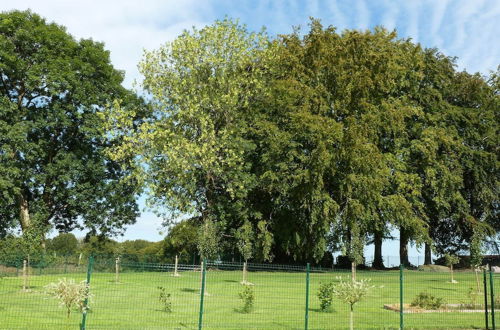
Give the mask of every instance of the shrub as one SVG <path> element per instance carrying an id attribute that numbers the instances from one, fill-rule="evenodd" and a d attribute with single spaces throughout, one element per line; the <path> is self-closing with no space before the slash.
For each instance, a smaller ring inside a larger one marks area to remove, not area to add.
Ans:
<path id="1" fill-rule="evenodd" d="M 171 294 L 166 292 L 166 288 L 159 286 L 158 289 L 160 290 L 159 299 L 159 300 L 162 305 L 163 311 L 168 313 L 172 312 L 172 305 L 171 298 Z"/>
<path id="2" fill-rule="evenodd" d="M 440 307 L 444 305 L 444 301 L 443 298 L 438 298 L 431 294 L 426 292 L 422 292 L 417 295 L 413 301 L 412 300 L 411 306 L 415 307 L 419 307 L 425 309 L 431 309 L 435 310 L 440 308 Z"/>
<path id="3" fill-rule="evenodd" d="M 243 289 L 239 294 L 239 298 L 242 299 L 243 303 L 242 312 L 247 313 L 248 313 L 253 309 L 254 301 L 255 297 L 253 287 L 250 285 L 245 285 L 244 284 Z"/>
<path id="4" fill-rule="evenodd" d="M 45 288 L 46 293 L 50 295 L 59 300 L 61 307 L 65 307 L 67 312 L 67 317 L 69 318 L 72 309 L 76 309 L 81 312 L 89 308 L 85 304 L 85 300 L 91 297 L 87 283 L 84 281 L 77 283 L 72 279 L 68 280 L 64 278 L 55 283 L 48 284 Z"/>
<path id="5" fill-rule="evenodd" d="M 332 282 L 324 282 L 326 283 L 321 283 L 317 294 L 318 298 L 320 301 L 320 310 L 323 312 L 329 311 L 331 306 L 333 302 L 333 298 L 334 294 L 333 291 L 334 287 L 334 283 Z"/>

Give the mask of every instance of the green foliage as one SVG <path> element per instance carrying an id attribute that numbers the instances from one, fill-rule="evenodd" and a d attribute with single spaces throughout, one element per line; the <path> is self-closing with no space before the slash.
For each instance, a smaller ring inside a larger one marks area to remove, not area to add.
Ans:
<path id="1" fill-rule="evenodd" d="M 120 252 L 120 244 L 114 240 L 101 236 L 91 236 L 85 238 L 81 247 L 81 252 L 86 255 L 102 255 L 109 256 L 118 255 Z"/>
<path id="2" fill-rule="evenodd" d="M 198 254 L 198 250 L 197 246 L 198 242 L 198 234 L 199 226 L 195 223 L 194 219 L 187 219 L 189 220 L 184 220 L 172 226 L 163 242 L 163 255 L 170 260 L 173 260 L 177 254 L 178 255 L 180 263 L 189 263 L 193 261 L 193 255 Z"/>
<path id="3" fill-rule="evenodd" d="M 166 288 L 159 286 L 158 289 L 160 291 L 159 296 L 159 300 L 162 306 L 162 310 L 165 312 L 170 313 L 172 312 L 172 307 L 171 294 L 166 292 Z"/>
<path id="4" fill-rule="evenodd" d="M 75 236 L 71 233 L 61 233 L 46 243 L 47 251 L 54 252 L 60 255 L 68 255 L 76 253 L 78 246 L 78 241 Z"/>
<path id="5" fill-rule="evenodd" d="M 445 304 L 444 299 L 442 298 L 435 297 L 435 296 L 427 292 L 420 292 L 414 299 L 411 304 L 411 306 L 423 308 L 423 309 L 434 310 L 438 309 Z"/>
<path id="6" fill-rule="evenodd" d="M 470 249 L 470 263 L 471 267 L 475 269 L 479 268 L 482 264 L 483 259 L 482 240 L 482 235 L 476 232 L 472 236 L 471 240 L 470 245 L 469 251 Z"/>
<path id="7" fill-rule="evenodd" d="M 350 306 L 350 310 L 353 311 L 354 305 L 362 300 L 369 292 L 374 286 L 370 285 L 370 279 L 363 279 L 359 281 L 355 281 L 347 280 L 345 281 L 341 278 L 339 278 L 339 283 L 336 284 L 333 289 L 333 293 L 337 298 Z"/>
<path id="8" fill-rule="evenodd" d="M 241 253 L 259 260 L 281 259 L 320 260 L 328 249 L 344 250 L 353 263 L 360 263 L 367 237 L 395 227 L 401 231 L 401 262 L 407 263 L 406 247 L 409 242 L 432 243 L 438 253 L 463 250 L 476 230 L 491 238 L 499 228 L 495 216 L 498 212 L 498 137 L 495 111 L 498 107 L 498 71 L 487 81 L 479 76 L 455 71 L 454 60 L 435 49 L 425 49 L 382 28 L 366 31 L 347 30 L 339 34 L 334 27 L 324 27 L 316 20 L 311 21 L 310 30 L 302 35 L 298 31 L 269 40 L 265 34 L 249 33 L 244 26 L 227 19 L 198 30 L 185 31 L 178 38 L 155 51 L 145 53 L 139 69 L 145 78 L 142 86 L 152 98 L 150 117 L 138 123 L 136 109 L 126 108 L 116 101 L 106 127 L 112 136 L 126 141 L 109 150 L 109 155 L 116 161 L 130 160 L 129 166 L 135 170 L 129 178 L 144 183 L 151 194 L 148 204 L 156 206 L 172 220 L 181 214 L 189 214 L 203 223 L 208 219 L 218 224 L 221 235 L 239 235 Z M 254 233 L 252 245 L 249 232 L 250 227 Z"/>
<path id="9" fill-rule="evenodd" d="M 253 287 L 250 285 L 243 285 L 243 288 L 241 292 L 239 292 L 239 297 L 243 302 L 243 306 L 240 310 L 244 313 L 249 313 L 252 311 L 254 304 L 255 296 Z"/>
<path id="10" fill-rule="evenodd" d="M 217 227 L 216 223 L 209 219 L 206 219 L 201 227 L 200 225 L 198 232 L 197 247 L 200 255 L 202 259 L 214 259 L 217 257 L 220 250 L 220 234 Z"/>
<path id="11" fill-rule="evenodd" d="M 458 256 L 449 254 L 445 254 L 444 259 L 445 257 L 445 264 L 449 267 L 451 267 L 456 264 L 459 263 L 460 259 Z"/>
<path id="12" fill-rule="evenodd" d="M 21 226 L 23 234 L 39 238 L 37 248 L 51 227 L 61 231 L 69 231 L 82 225 L 93 233 L 112 234 L 121 230 L 126 225 L 134 222 L 139 212 L 134 198 L 138 190 L 136 181 L 120 182 L 130 170 L 105 155 L 105 149 L 112 144 L 119 145 L 121 140 L 109 141 L 109 134 L 103 133 L 104 122 L 101 116 L 107 116 L 106 105 L 116 98 L 122 98 L 124 106 L 133 104 L 139 114 L 142 102 L 121 86 L 123 74 L 112 67 L 109 54 L 101 43 L 86 39 L 76 40 L 61 26 L 51 23 L 30 11 L 13 11 L 0 13 L 0 99 L 0 189 L 2 196 L 0 200 L 0 237 L 10 229 Z"/>
<path id="13" fill-rule="evenodd" d="M 320 301 L 320 311 L 325 312 L 329 311 L 333 302 L 334 294 L 334 282 L 325 282 L 320 284 L 317 294 L 317 296 Z"/>
<path id="14" fill-rule="evenodd" d="M 243 257 L 245 261 L 253 257 L 254 245 L 253 243 L 255 238 L 252 226 L 249 221 L 245 221 L 243 225 L 236 231 L 235 237 L 237 241 L 237 246 L 240 253 Z"/>
<path id="15" fill-rule="evenodd" d="M 72 279 L 66 280 L 68 279 L 64 278 L 57 281 L 59 282 L 54 282 L 47 285 L 45 288 L 46 293 L 50 295 L 59 300 L 61 306 L 66 308 L 67 317 L 69 318 L 71 311 L 75 309 L 81 312 L 86 308 L 85 303 L 85 299 L 90 299 L 92 295 L 90 293 L 89 288 L 86 283 L 86 281 L 84 281 L 77 283 Z"/>

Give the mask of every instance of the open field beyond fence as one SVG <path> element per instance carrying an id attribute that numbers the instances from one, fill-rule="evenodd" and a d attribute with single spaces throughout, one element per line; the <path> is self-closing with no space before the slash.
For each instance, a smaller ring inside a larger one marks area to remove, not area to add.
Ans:
<path id="1" fill-rule="evenodd" d="M 89 284 L 92 295 L 86 323 L 86 329 L 195 329 L 199 326 L 201 274 L 198 266 L 179 266 L 180 277 L 172 276 L 172 265 L 148 264 L 122 264 L 118 275 L 110 268 L 100 267 L 97 262 Z M 304 329 L 306 312 L 306 269 L 294 268 L 290 271 L 270 268 L 263 271 L 249 265 L 248 279 L 253 290 L 255 299 L 253 308 L 248 314 L 242 311 L 243 303 L 238 294 L 243 289 L 241 265 L 233 264 L 224 265 L 209 264 L 207 269 L 202 324 L 205 329 Z M 62 278 L 73 279 L 78 282 L 86 279 L 86 265 L 82 265 L 78 272 L 76 267 L 56 268 L 47 268 L 42 271 L 33 270 L 28 282 L 29 288 L 22 290 L 26 280 L 20 273 L 0 277 L 0 329 L 78 329 L 82 320 L 82 314 L 74 310 L 68 318 L 55 299 L 47 295 L 44 288 L 48 284 Z M 445 309 L 404 313 L 404 328 L 485 328 L 484 295 L 477 296 L 475 301 L 471 301 L 470 290 L 478 288 L 474 272 L 455 272 L 455 280 L 459 283 L 450 283 L 450 273 L 425 272 L 404 270 L 403 297 L 404 304 L 410 304 L 419 293 L 426 292 L 444 300 Z M 358 271 L 357 279 L 369 278 L 373 287 L 366 298 L 355 306 L 354 328 L 399 328 L 400 316 L 398 311 L 388 309 L 383 305 L 399 305 L 400 293 L 399 271 Z M 340 329 L 349 327 L 349 307 L 335 298 L 331 310 L 327 312 L 321 311 L 317 293 L 321 282 L 338 281 L 339 276 L 347 279 L 351 274 L 347 272 L 312 270 L 310 274 L 308 329 Z M 170 294 L 171 312 L 165 312 L 164 304 L 159 299 L 160 291 Z M 493 276 L 496 297 L 500 296 L 500 275 Z M 483 279 L 480 273 L 480 290 L 483 290 Z M 500 314 L 497 310 L 496 321 L 497 327 Z"/>

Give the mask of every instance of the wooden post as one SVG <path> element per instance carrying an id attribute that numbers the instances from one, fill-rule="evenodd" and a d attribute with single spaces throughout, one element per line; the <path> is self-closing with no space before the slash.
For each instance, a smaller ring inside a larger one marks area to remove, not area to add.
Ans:
<path id="1" fill-rule="evenodd" d="M 247 264 L 246 260 L 243 264 L 243 278 L 241 284 L 246 285 L 248 284 L 247 279 Z"/>
<path id="2" fill-rule="evenodd" d="M 174 272 L 173 276 L 177 277 L 181 275 L 178 272 L 178 257 L 176 254 L 175 259 Z"/>
<path id="3" fill-rule="evenodd" d="M 118 283 L 119 281 L 119 271 L 120 261 L 120 257 L 117 257 L 115 261 L 115 283 Z"/>
<path id="4" fill-rule="evenodd" d="M 23 291 L 26 291 L 28 287 L 27 267 L 27 261 L 25 258 L 23 261 Z"/>

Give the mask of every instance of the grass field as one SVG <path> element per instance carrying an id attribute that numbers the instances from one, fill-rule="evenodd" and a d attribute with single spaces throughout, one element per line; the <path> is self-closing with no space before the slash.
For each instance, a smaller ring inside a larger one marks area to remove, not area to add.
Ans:
<path id="1" fill-rule="evenodd" d="M 93 273 L 91 281 L 91 291 L 94 295 L 87 321 L 87 329 L 197 329 L 200 303 L 200 272 L 184 271 L 179 278 L 165 272 L 122 272 L 116 284 L 114 273 Z M 242 302 L 237 295 L 241 290 L 241 271 L 220 271 L 211 269 L 207 272 L 204 302 L 203 327 L 213 329 L 304 329 L 306 273 L 267 272 L 250 272 L 247 279 L 254 284 L 255 304 L 253 311 L 247 314 L 241 312 Z M 86 277 L 83 273 L 74 273 L 30 276 L 31 291 L 22 292 L 23 277 L 4 277 L 0 279 L 0 329 L 78 329 L 82 315 L 75 311 L 68 319 L 56 300 L 44 293 L 44 285 L 64 277 L 81 281 Z M 357 279 L 370 278 L 374 287 L 366 298 L 355 307 L 354 329 L 375 328 L 395 329 L 399 327 L 399 312 L 383 309 L 384 304 L 399 304 L 399 271 L 360 271 Z M 470 287 L 476 288 L 475 273 L 459 272 L 455 274 L 456 284 L 449 283 L 449 274 L 412 271 L 405 271 L 404 289 L 404 302 L 409 304 L 419 292 L 426 291 L 444 299 L 449 304 L 463 304 L 469 301 L 467 293 Z M 335 299 L 331 313 L 321 312 L 316 294 L 321 282 L 334 280 L 341 275 L 347 277 L 350 273 L 310 273 L 309 329 L 336 329 L 349 328 L 349 307 Z M 484 312 L 473 313 L 457 312 L 404 314 L 405 327 L 419 329 L 442 328 L 452 329 L 461 328 L 484 328 Z M 158 286 L 165 287 L 167 292 L 171 294 L 172 313 L 162 311 Z M 495 278 L 496 296 L 500 295 L 500 276 Z M 482 295 L 477 303 L 484 302 Z M 500 319 L 497 312 L 497 326 Z"/>

